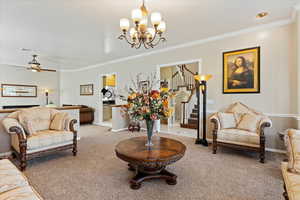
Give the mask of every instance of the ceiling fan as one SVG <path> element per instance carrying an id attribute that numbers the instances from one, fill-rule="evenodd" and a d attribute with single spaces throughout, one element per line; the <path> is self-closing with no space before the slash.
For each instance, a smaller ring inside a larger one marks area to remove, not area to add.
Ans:
<path id="1" fill-rule="evenodd" d="M 41 68 L 41 64 L 38 62 L 36 58 L 37 58 L 37 55 L 32 55 L 33 59 L 28 64 L 31 66 L 26 69 L 33 71 L 31 72 L 41 72 L 45 71 L 50 72 L 56 72 L 56 70 L 51 69 L 47 69 Z"/>

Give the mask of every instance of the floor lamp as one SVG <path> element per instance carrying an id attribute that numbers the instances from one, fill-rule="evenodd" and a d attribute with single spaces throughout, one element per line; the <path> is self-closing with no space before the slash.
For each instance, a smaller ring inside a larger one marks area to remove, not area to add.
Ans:
<path id="1" fill-rule="evenodd" d="M 195 85 L 197 101 L 197 108 L 198 112 L 197 119 L 197 138 L 195 142 L 195 144 L 201 144 L 204 146 L 208 146 L 208 143 L 206 139 L 206 107 L 207 89 L 207 81 L 213 76 L 211 75 L 200 75 L 196 74 L 194 77 L 195 81 Z M 203 99 L 202 104 L 203 102 L 202 109 L 202 118 L 203 116 L 202 123 L 202 139 L 200 139 L 200 91 L 201 89 Z"/>

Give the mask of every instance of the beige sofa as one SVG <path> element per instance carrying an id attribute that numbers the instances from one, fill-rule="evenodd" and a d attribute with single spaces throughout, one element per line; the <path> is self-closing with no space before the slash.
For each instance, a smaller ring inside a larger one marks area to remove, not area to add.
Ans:
<path id="1" fill-rule="evenodd" d="M 282 162 L 281 165 L 281 169 L 284 182 L 284 190 L 283 196 L 284 196 L 286 200 L 300 200 L 300 130 L 291 129 L 287 131 L 287 135 L 285 135 L 285 141 L 287 149 L 288 162 Z"/>
<path id="2" fill-rule="evenodd" d="M 42 198 L 28 182 L 26 177 L 7 159 L 2 159 L 4 160 L 0 160 L 0 200 L 42 200 Z"/>
<path id="3" fill-rule="evenodd" d="M 267 127 L 271 127 L 272 124 L 270 119 L 266 116 L 261 113 L 250 108 L 240 102 L 236 102 L 225 109 L 219 112 L 214 114 L 210 117 L 210 121 L 214 124 L 213 135 L 213 152 L 215 155 L 218 146 L 225 146 L 249 150 L 259 152 L 260 156 L 260 162 L 264 164 L 265 156 L 265 140 L 264 129 Z"/>
<path id="4" fill-rule="evenodd" d="M 54 151 L 72 149 L 73 155 L 76 156 L 77 152 L 77 132 L 74 128 L 74 124 L 78 121 L 69 117 L 68 114 L 54 109 L 41 107 L 34 107 L 36 108 L 23 109 L 10 114 L 5 118 L 2 122 L 7 132 L 11 134 L 11 145 L 14 156 L 20 160 L 20 168 L 22 171 L 26 169 L 27 160 Z"/>

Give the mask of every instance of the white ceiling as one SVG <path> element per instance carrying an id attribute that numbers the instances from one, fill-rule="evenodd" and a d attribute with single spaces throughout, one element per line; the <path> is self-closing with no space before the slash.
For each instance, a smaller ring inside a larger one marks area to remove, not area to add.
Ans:
<path id="1" fill-rule="evenodd" d="M 120 33 L 119 26 L 119 18 L 130 17 L 131 10 L 140 6 L 140 0 L 0 0 L 0 63 L 6 63 L 24 65 L 31 59 L 30 55 L 36 53 L 40 55 L 39 61 L 46 67 L 60 69 L 75 69 L 151 51 L 131 49 L 125 42 L 117 39 Z M 157 11 L 161 12 L 167 24 L 167 42 L 156 49 L 169 47 L 191 41 L 198 40 L 263 24 L 290 18 L 294 7 L 300 0 L 146 0 L 146 5 L 150 11 Z M 255 19 L 256 14 L 265 10 L 271 14 L 262 20 Z M 25 52 L 20 50 L 24 48 L 31 49 L 35 52 Z"/>

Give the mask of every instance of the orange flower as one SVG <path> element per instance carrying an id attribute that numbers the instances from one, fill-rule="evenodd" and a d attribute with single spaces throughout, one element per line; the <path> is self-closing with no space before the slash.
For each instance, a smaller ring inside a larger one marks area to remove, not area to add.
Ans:
<path id="1" fill-rule="evenodd" d="M 133 93 L 127 98 L 131 99 L 131 100 L 136 98 L 137 97 L 136 93 Z"/>
<path id="2" fill-rule="evenodd" d="M 163 106 L 167 108 L 168 106 L 168 100 L 163 100 L 162 102 Z"/>

